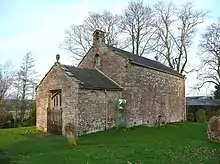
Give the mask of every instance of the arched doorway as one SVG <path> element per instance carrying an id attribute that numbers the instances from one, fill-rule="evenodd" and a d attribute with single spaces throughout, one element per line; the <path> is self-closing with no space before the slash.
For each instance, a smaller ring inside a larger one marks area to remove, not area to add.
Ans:
<path id="1" fill-rule="evenodd" d="M 61 135 L 62 133 L 62 99 L 61 90 L 52 90 L 50 95 L 49 104 L 47 111 L 47 130 L 48 132 Z"/>

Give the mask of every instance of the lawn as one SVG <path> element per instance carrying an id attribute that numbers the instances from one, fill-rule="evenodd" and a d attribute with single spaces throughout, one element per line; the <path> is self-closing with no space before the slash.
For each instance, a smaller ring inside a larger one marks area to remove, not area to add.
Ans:
<path id="1" fill-rule="evenodd" d="M 35 132 L 34 127 L 0 130 L 0 164 L 7 164 L 11 163 L 22 164 L 130 164 L 135 164 L 139 163 L 144 164 L 160 164 L 164 163 L 171 164 L 195 164 L 199 163 L 206 164 L 220 164 L 220 143 L 210 142 L 207 139 L 204 125 L 200 123 L 179 123 L 177 124 L 171 124 L 164 127 L 152 128 L 142 126 L 136 127 L 126 131 L 120 130 L 111 130 L 107 132 L 101 132 L 83 136 L 79 138 L 79 145 L 75 146 L 70 146 L 65 137 L 57 136 L 52 136 L 36 137 L 36 135 L 30 134 Z"/>

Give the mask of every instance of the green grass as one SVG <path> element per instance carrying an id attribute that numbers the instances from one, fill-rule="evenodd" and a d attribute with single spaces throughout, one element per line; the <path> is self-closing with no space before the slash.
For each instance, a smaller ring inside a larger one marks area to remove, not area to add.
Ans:
<path id="1" fill-rule="evenodd" d="M 97 164 L 127 164 L 130 162 L 133 164 L 137 163 L 146 164 L 160 164 L 164 163 L 171 164 L 202 164 L 220 164 L 220 143 L 212 142 L 208 141 L 205 130 L 204 125 L 200 123 L 180 123 L 178 124 L 171 124 L 164 127 L 156 128 L 150 128 L 142 126 L 133 128 L 127 131 L 119 130 L 111 130 L 107 132 L 101 132 L 83 136 L 79 138 L 79 145 L 75 146 L 70 146 L 65 137 L 58 136 L 34 137 L 26 134 L 35 132 L 34 127 L 26 128 L 10 129 L 0 130 L 0 164 L 7 164 L 11 163 L 22 164 Z"/>

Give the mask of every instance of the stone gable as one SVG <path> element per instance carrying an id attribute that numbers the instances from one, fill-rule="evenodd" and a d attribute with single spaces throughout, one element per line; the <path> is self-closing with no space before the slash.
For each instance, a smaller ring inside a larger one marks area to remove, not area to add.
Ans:
<path id="1" fill-rule="evenodd" d="M 54 65 L 42 81 L 37 88 L 36 93 L 36 104 L 37 112 L 36 110 L 37 120 L 37 129 L 45 131 L 48 131 L 47 126 L 47 111 L 50 106 L 51 90 L 61 89 L 62 99 L 62 134 L 65 135 L 65 131 L 64 128 L 66 124 L 71 123 L 75 126 L 77 131 L 77 135 L 80 135 L 92 132 L 100 131 L 105 130 L 111 128 L 115 126 L 115 104 L 117 99 L 121 97 L 121 91 L 101 90 L 84 89 L 80 89 L 79 85 L 74 77 L 69 77 L 65 72 L 60 65 Z"/>
<path id="2" fill-rule="evenodd" d="M 62 95 L 62 115 L 63 125 L 62 125 L 64 128 L 64 124 L 70 122 L 75 122 L 75 112 L 77 107 L 78 95 L 78 84 L 74 82 L 74 80 L 69 77 L 61 70 L 59 66 L 56 65 L 52 67 L 52 68 L 45 77 L 38 87 L 36 91 L 36 119 L 37 117 L 36 125 L 39 130 L 47 131 L 47 109 L 49 106 L 50 102 L 51 92 L 49 91 L 54 90 L 61 89 Z M 64 134 L 64 130 L 62 133 Z"/>

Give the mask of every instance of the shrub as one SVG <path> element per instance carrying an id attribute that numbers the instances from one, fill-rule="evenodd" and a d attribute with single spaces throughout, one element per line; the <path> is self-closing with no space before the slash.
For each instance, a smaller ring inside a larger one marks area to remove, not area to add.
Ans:
<path id="1" fill-rule="evenodd" d="M 36 125 L 36 109 L 35 108 L 31 110 L 30 115 L 27 121 L 28 121 L 28 125 L 31 126 Z"/>
<path id="2" fill-rule="evenodd" d="M 194 114 L 192 113 L 188 113 L 187 116 L 187 121 L 194 122 L 195 121 L 194 116 Z"/>
<path id="3" fill-rule="evenodd" d="M 220 116 L 220 110 L 216 111 L 207 111 L 206 114 L 206 120 L 210 120 L 211 117 L 216 116 Z"/>
<path id="4" fill-rule="evenodd" d="M 13 127 L 12 122 L 13 122 L 13 118 L 12 114 L 7 112 L 8 111 L 0 110 L 0 128 L 8 128 Z"/>
<path id="5" fill-rule="evenodd" d="M 32 105 L 31 103 L 31 110 L 28 118 L 24 120 L 23 121 L 21 125 L 19 126 L 25 127 L 32 126 L 36 125 L 36 107 L 34 102 Z"/>
<path id="6" fill-rule="evenodd" d="M 205 122 L 206 120 L 206 114 L 204 110 L 200 109 L 198 109 L 196 113 L 196 121 L 199 122 Z"/>

